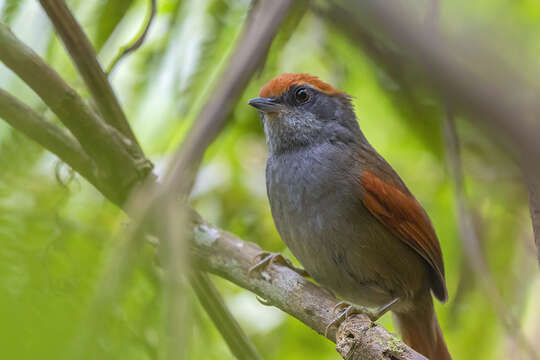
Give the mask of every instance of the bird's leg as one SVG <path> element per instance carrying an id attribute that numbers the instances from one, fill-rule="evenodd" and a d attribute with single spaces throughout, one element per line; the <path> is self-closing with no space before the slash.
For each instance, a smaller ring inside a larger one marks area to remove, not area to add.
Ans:
<path id="1" fill-rule="evenodd" d="M 325 337 L 327 337 L 329 328 L 335 325 L 339 325 L 345 320 L 349 317 L 354 314 L 361 314 L 365 315 L 373 322 L 377 321 L 381 317 L 390 310 L 393 305 L 399 301 L 399 296 L 388 303 L 381 306 L 374 310 L 368 308 L 363 306 L 358 306 L 349 304 L 343 301 L 339 302 L 334 306 L 333 310 L 334 314 L 340 307 L 344 309 L 329 323 L 325 329 Z"/>
<path id="2" fill-rule="evenodd" d="M 296 272 L 300 275 L 304 277 L 310 277 L 308 273 L 304 269 L 294 266 L 290 260 L 285 258 L 279 253 L 271 253 L 266 251 L 262 251 L 256 255 L 254 259 L 255 261 L 260 258 L 262 259 L 258 261 L 248 269 L 248 276 L 251 276 L 252 271 L 259 271 L 268 266 L 273 264 L 273 263 L 277 262 L 291 269 Z"/>

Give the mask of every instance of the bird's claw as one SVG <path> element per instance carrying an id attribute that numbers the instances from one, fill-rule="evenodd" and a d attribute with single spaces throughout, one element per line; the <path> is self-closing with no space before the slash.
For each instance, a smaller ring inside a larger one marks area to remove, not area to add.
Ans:
<path id="1" fill-rule="evenodd" d="M 249 268 L 248 273 L 248 277 L 251 276 L 252 272 L 260 270 L 277 262 L 291 269 L 296 272 L 300 275 L 304 277 L 309 277 L 309 275 L 304 269 L 294 266 L 290 260 L 285 258 L 279 253 L 273 253 L 262 251 L 256 255 L 254 259 L 256 260 L 262 257 L 262 259 L 257 262 Z"/>
<path id="2" fill-rule="evenodd" d="M 343 308 L 342 312 L 339 312 L 339 316 L 343 315 L 347 318 L 354 314 L 361 314 L 365 315 L 372 321 L 377 321 L 381 315 L 378 310 L 373 310 L 369 308 L 362 306 L 352 305 L 344 301 L 340 301 L 334 306 L 333 311 L 335 314 L 338 309 Z"/>
<path id="3" fill-rule="evenodd" d="M 326 326 L 325 331 L 325 337 L 328 337 L 328 332 L 331 327 L 335 325 L 339 326 L 340 324 L 354 314 L 363 314 L 367 316 L 372 322 L 377 320 L 374 315 L 374 312 L 367 308 L 362 306 L 357 306 L 351 305 L 345 302 L 341 301 L 335 305 L 333 309 L 333 313 L 336 313 L 337 310 L 344 307 L 344 310 L 340 310 L 337 316 Z"/>
<path id="4" fill-rule="evenodd" d="M 340 325 L 344 321 L 351 316 L 355 314 L 362 314 L 366 316 L 373 322 L 377 321 L 381 317 L 387 312 L 388 312 L 395 303 L 399 301 L 399 298 L 395 298 L 390 302 L 380 307 L 375 310 L 362 306 L 352 305 L 345 302 L 341 301 L 335 305 L 333 309 L 333 314 L 341 308 L 345 308 L 325 327 L 325 337 L 328 337 L 328 332 L 330 328 L 334 325 Z"/>

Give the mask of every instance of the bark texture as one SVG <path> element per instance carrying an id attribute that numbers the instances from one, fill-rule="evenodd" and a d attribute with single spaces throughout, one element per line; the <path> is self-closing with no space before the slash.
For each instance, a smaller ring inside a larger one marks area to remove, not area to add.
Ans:
<path id="1" fill-rule="evenodd" d="M 205 270 L 222 277 L 262 297 L 269 304 L 275 306 L 300 320 L 319 334 L 324 335 L 326 327 L 336 316 L 333 310 L 338 300 L 288 267 L 275 263 L 265 268 L 263 272 L 248 276 L 248 271 L 261 249 L 258 245 L 245 241 L 206 222 L 195 214 L 193 226 L 193 239 L 191 250 L 198 266 Z M 336 349 L 344 359 L 358 360 L 363 359 L 412 359 L 418 360 L 425 358 L 407 346 L 394 335 L 379 325 L 371 322 L 365 315 L 354 315 L 343 322 L 338 329 L 331 327 L 328 332 L 328 339 L 336 343 Z"/>

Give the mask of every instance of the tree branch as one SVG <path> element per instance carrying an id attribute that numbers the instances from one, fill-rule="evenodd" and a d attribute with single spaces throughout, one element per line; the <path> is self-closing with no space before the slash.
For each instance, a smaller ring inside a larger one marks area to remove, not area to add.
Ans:
<path id="1" fill-rule="evenodd" d="M 211 320 L 222 335 L 229 346 L 234 356 L 239 360 L 261 360 L 263 359 L 241 329 L 237 321 L 228 310 L 221 296 L 212 283 L 207 274 L 193 269 L 190 276 L 190 283 L 194 290 L 199 300 L 208 314 Z"/>
<path id="2" fill-rule="evenodd" d="M 5 91 L 0 88 L 0 117 L 12 126 L 54 154 L 62 154 L 61 158 L 76 171 L 96 185 L 100 191 L 105 191 L 97 175 L 97 169 L 95 164 L 87 155 L 81 147 L 78 141 L 70 134 L 58 126 L 48 121 L 38 113 Z"/>
<path id="3" fill-rule="evenodd" d="M 37 94 L 59 118 L 62 122 L 79 141 L 82 147 L 89 156 L 96 161 L 99 169 L 99 177 L 112 188 L 107 191 L 107 196 L 113 199 L 115 203 L 122 203 L 134 184 L 150 170 L 147 164 L 139 162 L 126 150 L 126 139 L 118 131 L 104 123 L 99 117 L 63 79 L 31 49 L 17 39 L 5 25 L 0 24 L 0 60 L 34 90 Z"/>
<path id="4" fill-rule="evenodd" d="M 105 121 L 129 139 L 129 149 L 137 160 L 141 160 L 145 159 L 140 147 L 115 94 L 101 66 L 98 61 L 93 47 L 79 24 L 63 0 L 40 0 L 41 4 L 55 28 L 88 88 L 99 110 Z"/>
<path id="5" fill-rule="evenodd" d="M 223 129 L 231 109 L 257 69 L 264 61 L 266 52 L 269 48 L 293 0 L 273 0 L 258 4 L 252 12 L 257 21 L 248 21 L 244 28 L 235 50 L 214 91 L 212 96 L 199 115 L 176 154 L 170 165 L 162 186 L 157 188 L 152 185 L 144 187 L 134 195 L 134 210 L 127 210 L 135 221 L 145 220 L 150 222 L 152 228 L 161 240 L 161 248 L 166 250 L 159 252 L 167 269 L 165 287 L 169 317 L 167 316 L 167 333 L 175 334 L 181 331 L 177 325 L 182 322 L 180 305 L 176 295 L 181 293 L 182 281 L 186 262 L 190 260 L 186 255 L 187 224 L 186 222 L 187 198 L 190 193 L 196 171 L 207 147 Z M 255 349 L 241 332 L 234 322 L 220 322 L 218 328 L 222 332 L 232 351 L 241 355 L 249 354 L 248 358 L 260 358 Z M 227 308 L 213 296 L 203 298 L 199 296 L 202 304 L 210 311 L 214 313 L 219 310 L 222 319 L 229 318 Z M 182 346 L 177 343 L 175 335 L 175 342 L 168 344 L 168 357 L 174 358 L 175 354 L 180 354 Z M 211 282 L 207 280 L 204 287 L 196 287 L 197 295 L 210 288 Z"/>
<path id="6" fill-rule="evenodd" d="M 175 155 L 169 178 L 173 183 L 165 184 L 178 193 L 187 193 L 191 188 L 195 170 L 197 169 L 207 146 L 215 139 L 225 126 L 230 111 L 256 71 L 264 62 L 266 54 L 274 38 L 292 3 L 292 0 L 274 0 L 270 1 L 257 2 L 243 30 L 236 49 L 228 61 L 228 65 L 218 81 L 217 86 L 195 121 L 193 126 Z M 182 180 L 183 185 L 176 182 Z"/>
<path id="7" fill-rule="evenodd" d="M 332 310 L 339 301 L 328 293 L 287 267 L 276 263 L 266 268 L 260 276 L 248 276 L 248 270 L 253 264 L 253 260 L 261 250 L 255 243 L 245 242 L 231 234 L 213 226 L 194 215 L 195 220 L 193 234 L 192 252 L 199 266 L 203 269 L 222 277 L 264 298 L 272 305 L 277 307 L 298 319 L 321 335 L 325 333 L 325 328 L 336 316 Z M 338 331 L 333 327 L 328 330 L 328 339 L 337 343 L 336 348 L 345 359 L 426 359 L 415 352 L 386 330 L 363 315 L 356 315 L 348 319 L 341 324 Z"/>
<path id="8" fill-rule="evenodd" d="M 534 238 L 537 250 L 537 258 L 540 263 L 540 180 L 537 173 L 530 171 L 525 170 L 525 177 L 528 191 L 528 195 L 531 219 L 532 221 Z"/>
<path id="9" fill-rule="evenodd" d="M 540 159 L 540 144 L 535 136 L 540 132 L 539 125 L 529 120 L 540 116 L 540 107 L 536 101 L 538 90 L 528 80 L 513 69 L 498 61 L 496 56 L 490 53 L 472 40 L 459 42 L 444 38 L 440 32 L 426 31 L 423 23 L 416 21 L 409 10 L 399 3 L 374 0 L 367 0 L 359 2 L 351 0 L 329 0 L 328 6 L 317 8 L 320 13 L 332 23 L 339 24 L 339 28 L 356 42 L 355 34 L 378 32 L 378 39 L 382 33 L 400 50 L 401 57 L 391 55 L 393 60 L 405 59 L 417 65 L 416 69 L 428 79 L 430 84 L 449 103 L 462 108 L 472 115 L 471 119 L 489 130 L 491 135 L 505 145 L 519 159 L 523 153 L 529 159 Z M 487 73 L 485 64 L 496 62 L 496 71 Z"/>

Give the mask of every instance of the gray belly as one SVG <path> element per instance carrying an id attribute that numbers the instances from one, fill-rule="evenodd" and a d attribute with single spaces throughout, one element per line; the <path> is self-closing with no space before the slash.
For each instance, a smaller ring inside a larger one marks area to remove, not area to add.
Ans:
<path id="1" fill-rule="evenodd" d="M 379 306 L 387 303 L 396 297 L 411 298 L 416 289 L 420 289 L 424 280 L 412 278 L 406 274 L 422 274 L 426 270 L 413 267 L 425 267 L 423 261 L 412 249 L 395 237 L 371 215 L 361 202 L 359 185 L 351 179 L 344 179 L 343 171 L 336 171 L 337 167 L 350 165 L 331 162 L 324 166 L 320 162 L 312 161 L 309 155 L 298 160 L 298 156 L 286 156 L 270 159 L 267 165 L 267 187 L 273 217 L 277 228 L 283 240 L 312 277 L 323 286 L 333 291 L 346 301 L 367 306 Z"/>

